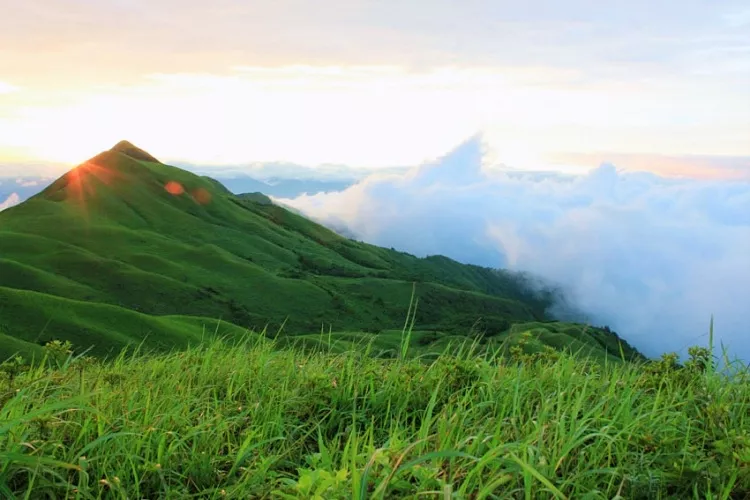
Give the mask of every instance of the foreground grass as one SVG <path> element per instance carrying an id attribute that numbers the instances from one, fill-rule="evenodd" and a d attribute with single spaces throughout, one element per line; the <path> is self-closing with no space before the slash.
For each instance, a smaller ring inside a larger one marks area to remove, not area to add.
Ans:
<path id="1" fill-rule="evenodd" d="M 59 368 L 49 369 L 41 364 L 24 371 L 18 365 L 6 364 L 5 379 L 0 381 L 0 496 L 12 498 L 391 498 L 423 496 L 437 498 L 745 498 L 750 494 L 750 385 L 744 373 L 729 379 L 713 372 L 702 351 L 694 351 L 694 360 L 680 369 L 669 356 L 649 365 L 595 363 L 548 351 L 530 356 L 516 350 L 506 358 L 480 357 L 466 349 L 428 361 L 412 358 L 378 359 L 359 349 L 341 353 L 277 348 L 262 337 L 249 337 L 243 344 L 230 346 L 220 341 L 163 356 L 124 355 L 109 363 L 61 355 Z"/>

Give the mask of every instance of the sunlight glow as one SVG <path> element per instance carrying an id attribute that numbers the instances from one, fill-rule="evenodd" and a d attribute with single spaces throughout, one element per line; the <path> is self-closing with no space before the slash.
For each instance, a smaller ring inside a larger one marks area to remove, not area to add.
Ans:
<path id="1" fill-rule="evenodd" d="M 116 182 L 122 179 L 122 174 L 109 168 L 103 167 L 90 160 L 69 171 L 65 176 L 66 183 L 63 187 L 65 196 L 70 202 L 80 210 L 83 217 L 88 220 L 90 216 L 90 210 L 88 204 L 90 198 L 97 199 L 99 194 L 97 190 L 97 184 L 111 185 Z"/>
<path id="2" fill-rule="evenodd" d="M 6 94 L 14 92 L 20 90 L 19 88 L 6 82 L 0 81 L 0 94 Z"/>
<path id="3" fill-rule="evenodd" d="M 328 163 L 367 167 L 414 165 L 439 156 L 445 149 L 478 132 L 484 132 L 498 162 L 520 169 L 537 169 L 549 154 L 562 151 L 589 153 L 597 151 L 692 153 L 698 148 L 708 154 L 746 154 L 747 142 L 742 140 L 743 114 L 730 110 L 723 114 L 724 128 L 717 134 L 710 103 L 694 104 L 691 127 L 682 126 L 674 117 L 685 114 L 690 94 L 680 95 L 670 88 L 653 87 L 647 92 L 636 84 L 571 83 L 571 71 L 507 68 L 438 67 L 423 71 L 411 71 L 395 66 L 291 66 L 275 67 L 238 67 L 228 75 L 200 74 L 151 74 L 136 85 L 79 89 L 42 105 L 29 105 L 28 96 L 22 100 L 6 95 L 15 114 L 14 120 L 0 118 L 0 133 L 6 148 L 33 151 L 34 159 L 76 164 L 91 155 L 93 144 L 105 148 L 126 137 L 164 160 L 214 165 L 248 163 L 252 161 L 287 161 L 311 166 Z M 720 96 L 709 98 L 719 105 Z"/>

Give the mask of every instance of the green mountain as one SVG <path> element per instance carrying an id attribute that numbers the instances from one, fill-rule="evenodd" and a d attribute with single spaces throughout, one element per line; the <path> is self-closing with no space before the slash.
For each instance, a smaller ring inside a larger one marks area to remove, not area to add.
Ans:
<path id="1" fill-rule="evenodd" d="M 233 196 L 221 183 L 165 164 L 124 140 L 63 175 L 45 190 L 21 204 L 0 213 L 0 357 L 19 350 L 33 351 L 51 339 L 66 339 L 101 356 L 137 341 L 158 349 L 185 345 L 212 334 L 234 335 L 246 329 L 277 331 L 300 337 L 322 331 L 375 333 L 403 328 L 413 291 L 419 300 L 414 321 L 424 341 L 479 330 L 489 337 L 511 338 L 522 330 L 536 331 L 539 341 L 552 346 L 579 345 L 619 357 L 621 344 L 628 358 L 640 358 L 639 353 L 607 331 L 551 322 L 545 313 L 552 300 L 552 292 L 534 292 L 522 275 L 462 264 L 441 256 L 419 259 L 409 254 L 352 241 L 275 204 L 262 194 Z"/>

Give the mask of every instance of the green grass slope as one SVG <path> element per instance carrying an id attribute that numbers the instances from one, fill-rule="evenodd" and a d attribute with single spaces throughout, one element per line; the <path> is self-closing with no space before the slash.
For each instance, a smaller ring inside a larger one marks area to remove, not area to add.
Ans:
<path id="1" fill-rule="evenodd" d="M 555 499 L 749 498 L 750 490 L 750 384 L 747 369 L 725 379 L 707 363 L 707 350 L 681 368 L 667 358 L 651 364 L 597 363 L 552 352 L 536 356 L 483 357 L 467 350 L 461 356 L 441 355 L 429 361 L 419 355 L 382 359 L 363 355 L 359 350 L 279 349 L 262 336 L 232 344 L 215 342 L 161 356 L 122 356 L 107 364 L 50 352 L 60 369 L 45 364 L 0 366 L 0 495 L 4 498 L 235 498 L 388 499 L 392 498 Z"/>
<path id="2" fill-rule="evenodd" d="M 95 303 L 152 316 L 191 316 L 221 319 L 242 328 L 277 330 L 283 323 L 286 334 L 302 334 L 320 331 L 322 325 L 335 331 L 373 331 L 403 327 L 414 283 L 419 301 L 415 320 L 420 328 L 453 334 L 469 332 L 481 319 L 481 327 L 488 335 L 499 335 L 518 322 L 544 321 L 550 294 L 532 292 L 520 275 L 462 264 L 443 257 L 417 258 L 407 254 L 352 241 L 279 206 L 271 204 L 261 195 L 235 196 L 217 182 L 159 162 L 149 154 L 124 141 L 65 174 L 37 196 L 0 213 L 0 283 L 6 304 L 0 317 L 5 333 L 24 340 L 36 339 L 38 321 L 29 322 L 35 315 L 55 322 L 59 338 L 96 339 L 101 352 L 120 347 L 117 335 L 132 337 L 139 327 L 134 317 L 118 311 L 123 320 L 105 326 L 80 307 L 73 321 L 60 312 L 51 319 L 49 309 L 34 304 L 55 303 L 56 299 Z M 38 292 L 28 302 L 22 292 Z"/>
<path id="3" fill-rule="evenodd" d="M 107 304 L 78 301 L 31 291 L 0 287 L 0 362 L 17 353 L 27 356 L 38 354 L 41 345 L 54 340 L 68 340 L 76 346 L 78 352 L 86 351 L 90 354 L 104 357 L 117 353 L 127 346 L 143 344 L 147 350 L 167 350 L 173 348 L 184 348 L 191 344 L 196 344 L 213 337 L 236 337 L 244 335 L 247 331 L 232 324 L 198 316 L 154 316 Z M 7 322 L 6 318 L 12 318 L 12 322 Z"/>

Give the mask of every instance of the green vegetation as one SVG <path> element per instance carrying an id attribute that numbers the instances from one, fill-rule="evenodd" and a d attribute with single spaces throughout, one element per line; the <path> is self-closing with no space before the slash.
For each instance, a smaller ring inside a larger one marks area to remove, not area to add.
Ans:
<path id="1" fill-rule="evenodd" d="M 485 342 L 498 343 L 532 326 L 539 342 L 559 348 L 583 348 L 598 358 L 641 359 L 640 354 L 611 332 L 579 325 L 550 324 L 546 311 L 554 297 L 554 291 L 536 289 L 524 275 L 461 264 L 440 255 L 421 259 L 404 253 L 353 241 L 277 205 L 260 193 L 235 196 L 216 181 L 162 163 L 125 140 L 67 173 L 38 195 L 0 214 L 0 356 L 4 359 L 18 351 L 28 356 L 53 339 L 68 340 L 98 356 L 110 355 L 135 342 L 160 350 L 185 345 L 214 330 L 217 319 L 227 326 L 226 335 L 238 335 L 251 328 L 303 338 L 321 331 L 373 333 L 401 328 L 413 291 L 420 302 L 413 319 L 418 329 L 429 332 L 438 344 L 455 335 L 483 336 Z"/>
<path id="2" fill-rule="evenodd" d="M 708 349 L 692 348 L 692 360 L 680 368 L 671 355 L 647 364 L 597 362 L 547 349 L 534 355 L 512 348 L 506 357 L 466 342 L 428 360 L 407 330 L 401 345 L 390 336 L 399 354 L 391 360 L 371 356 L 377 349 L 366 341 L 344 352 L 328 347 L 328 335 L 320 334 L 318 348 L 284 349 L 259 334 L 236 341 L 215 341 L 181 351 L 159 355 L 123 354 L 109 363 L 70 354 L 69 346 L 56 342 L 45 349 L 48 357 L 30 367 L 15 359 L 0 367 L 0 495 L 9 498 L 416 498 L 581 498 L 747 498 L 750 493 L 750 382 L 747 371 L 728 379 L 714 371 Z M 530 332 L 520 342 L 532 342 Z"/>
<path id="3" fill-rule="evenodd" d="M 89 354 L 101 356 L 116 355 L 119 351 L 108 350 L 106 346 L 119 345 L 136 345 L 142 342 L 151 348 L 164 350 L 196 344 L 216 335 L 241 337 L 246 331 L 234 325 L 209 318 L 189 316 L 151 316 L 111 305 L 71 300 L 31 291 L 13 290 L 0 287 L 0 330 L 9 330 L 1 320 L 11 315 L 25 327 L 22 331 L 35 332 L 36 336 L 27 340 L 7 335 L 0 337 L 0 361 L 21 353 L 26 356 L 38 354 L 43 338 L 65 339 L 79 346 L 87 346 Z M 65 321 L 52 323 L 48 318 L 64 317 Z M 107 333 L 100 338 L 101 332 Z"/>

